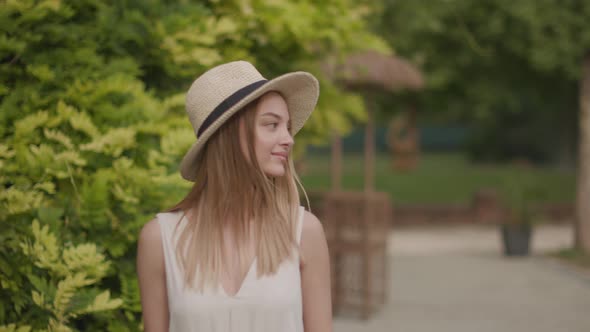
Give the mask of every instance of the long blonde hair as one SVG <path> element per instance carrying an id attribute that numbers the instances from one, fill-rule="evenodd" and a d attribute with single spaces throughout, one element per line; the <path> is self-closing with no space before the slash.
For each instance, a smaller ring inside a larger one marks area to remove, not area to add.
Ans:
<path id="1" fill-rule="evenodd" d="M 263 171 L 257 161 L 254 147 L 255 131 L 256 109 L 259 98 L 232 116 L 207 142 L 199 160 L 195 165 L 196 179 L 193 188 L 178 204 L 168 211 L 175 211 L 181 209 L 188 220 L 182 229 L 177 226 L 176 231 L 180 231 L 176 249 L 176 255 L 184 274 L 185 286 L 202 292 L 206 286 L 217 287 L 223 265 L 224 243 L 223 229 L 227 228 L 234 234 L 240 262 L 247 262 L 246 251 L 251 226 L 253 226 L 256 248 L 257 276 L 273 274 L 284 260 L 293 258 L 298 246 L 295 238 L 298 207 L 300 203 L 296 182 L 300 184 L 289 155 L 284 177 L 269 178 Z M 242 121 L 249 158 L 244 157 L 240 142 L 240 129 Z"/>

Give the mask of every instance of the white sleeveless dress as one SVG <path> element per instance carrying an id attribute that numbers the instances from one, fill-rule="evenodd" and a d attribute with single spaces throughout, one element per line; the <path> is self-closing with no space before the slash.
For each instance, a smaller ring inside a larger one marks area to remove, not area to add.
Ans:
<path id="1" fill-rule="evenodd" d="M 247 332 L 303 332 L 302 304 L 299 259 L 287 260 L 282 263 L 274 275 L 257 278 L 257 258 L 253 261 L 237 293 L 233 296 L 227 295 L 220 283 L 217 289 L 207 289 L 201 293 L 183 288 L 183 277 L 175 256 L 175 244 L 179 232 L 174 232 L 177 222 L 186 223 L 186 219 L 181 211 L 169 213 L 158 213 L 157 218 L 160 226 L 164 253 L 169 315 L 169 332 L 228 332 L 232 331 Z M 297 241 L 300 242 L 304 209 L 300 206 L 297 227 Z"/>

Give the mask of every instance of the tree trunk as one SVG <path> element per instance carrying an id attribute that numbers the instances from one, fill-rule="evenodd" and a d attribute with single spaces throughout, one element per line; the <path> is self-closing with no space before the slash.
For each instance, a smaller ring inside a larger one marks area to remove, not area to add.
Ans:
<path id="1" fill-rule="evenodd" d="M 374 192 L 374 179 L 375 157 L 375 138 L 374 109 L 374 105 L 372 99 L 370 95 L 365 97 L 365 102 L 367 113 L 367 121 L 365 135 L 365 147 L 364 184 L 365 192 Z"/>
<path id="2" fill-rule="evenodd" d="M 580 126 L 578 175 L 577 182 L 576 226 L 575 235 L 575 243 L 577 248 L 590 255 L 590 52 L 588 52 L 583 60 L 582 71 L 582 76 L 580 84 L 580 116 L 579 120 Z"/>
<path id="3" fill-rule="evenodd" d="M 340 136 L 335 130 L 332 135 L 331 150 L 331 182 L 332 190 L 337 191 L 341 190 L 342 166 L 342 142 Z"/>

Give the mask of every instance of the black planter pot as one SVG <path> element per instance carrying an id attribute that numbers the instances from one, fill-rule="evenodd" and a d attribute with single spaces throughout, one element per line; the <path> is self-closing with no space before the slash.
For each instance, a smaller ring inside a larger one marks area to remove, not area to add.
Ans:
<path id="1" fill-rule="evenodd" d="M 531 226 L 527 224 L 514 224 L 510 225 L 502 224 L 501 227 L 502 238 L 504 247 L 504 254 L 507 256 L 525 256 L 529 254 L 530 241 L 532 230 Z"/>

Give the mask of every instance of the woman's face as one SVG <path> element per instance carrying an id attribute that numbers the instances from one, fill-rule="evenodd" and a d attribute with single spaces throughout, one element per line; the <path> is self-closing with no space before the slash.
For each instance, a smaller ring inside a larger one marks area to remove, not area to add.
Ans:
<path id="1" fill-rule="evenodd" d="M 265 174 L 270 177 L 279 177 L 285 174 L 290 151 L 294 143 L 293 137 L 290 132 L 290 118 L 286 102 L 280 94 L 275 92 L 270 92 L 261 97 L 257 104 L 254 125 L 254 148 L 256 157 L 259 165 Z M 242 150 L 248 160 L 246 140 L 242 138 Z"/>

